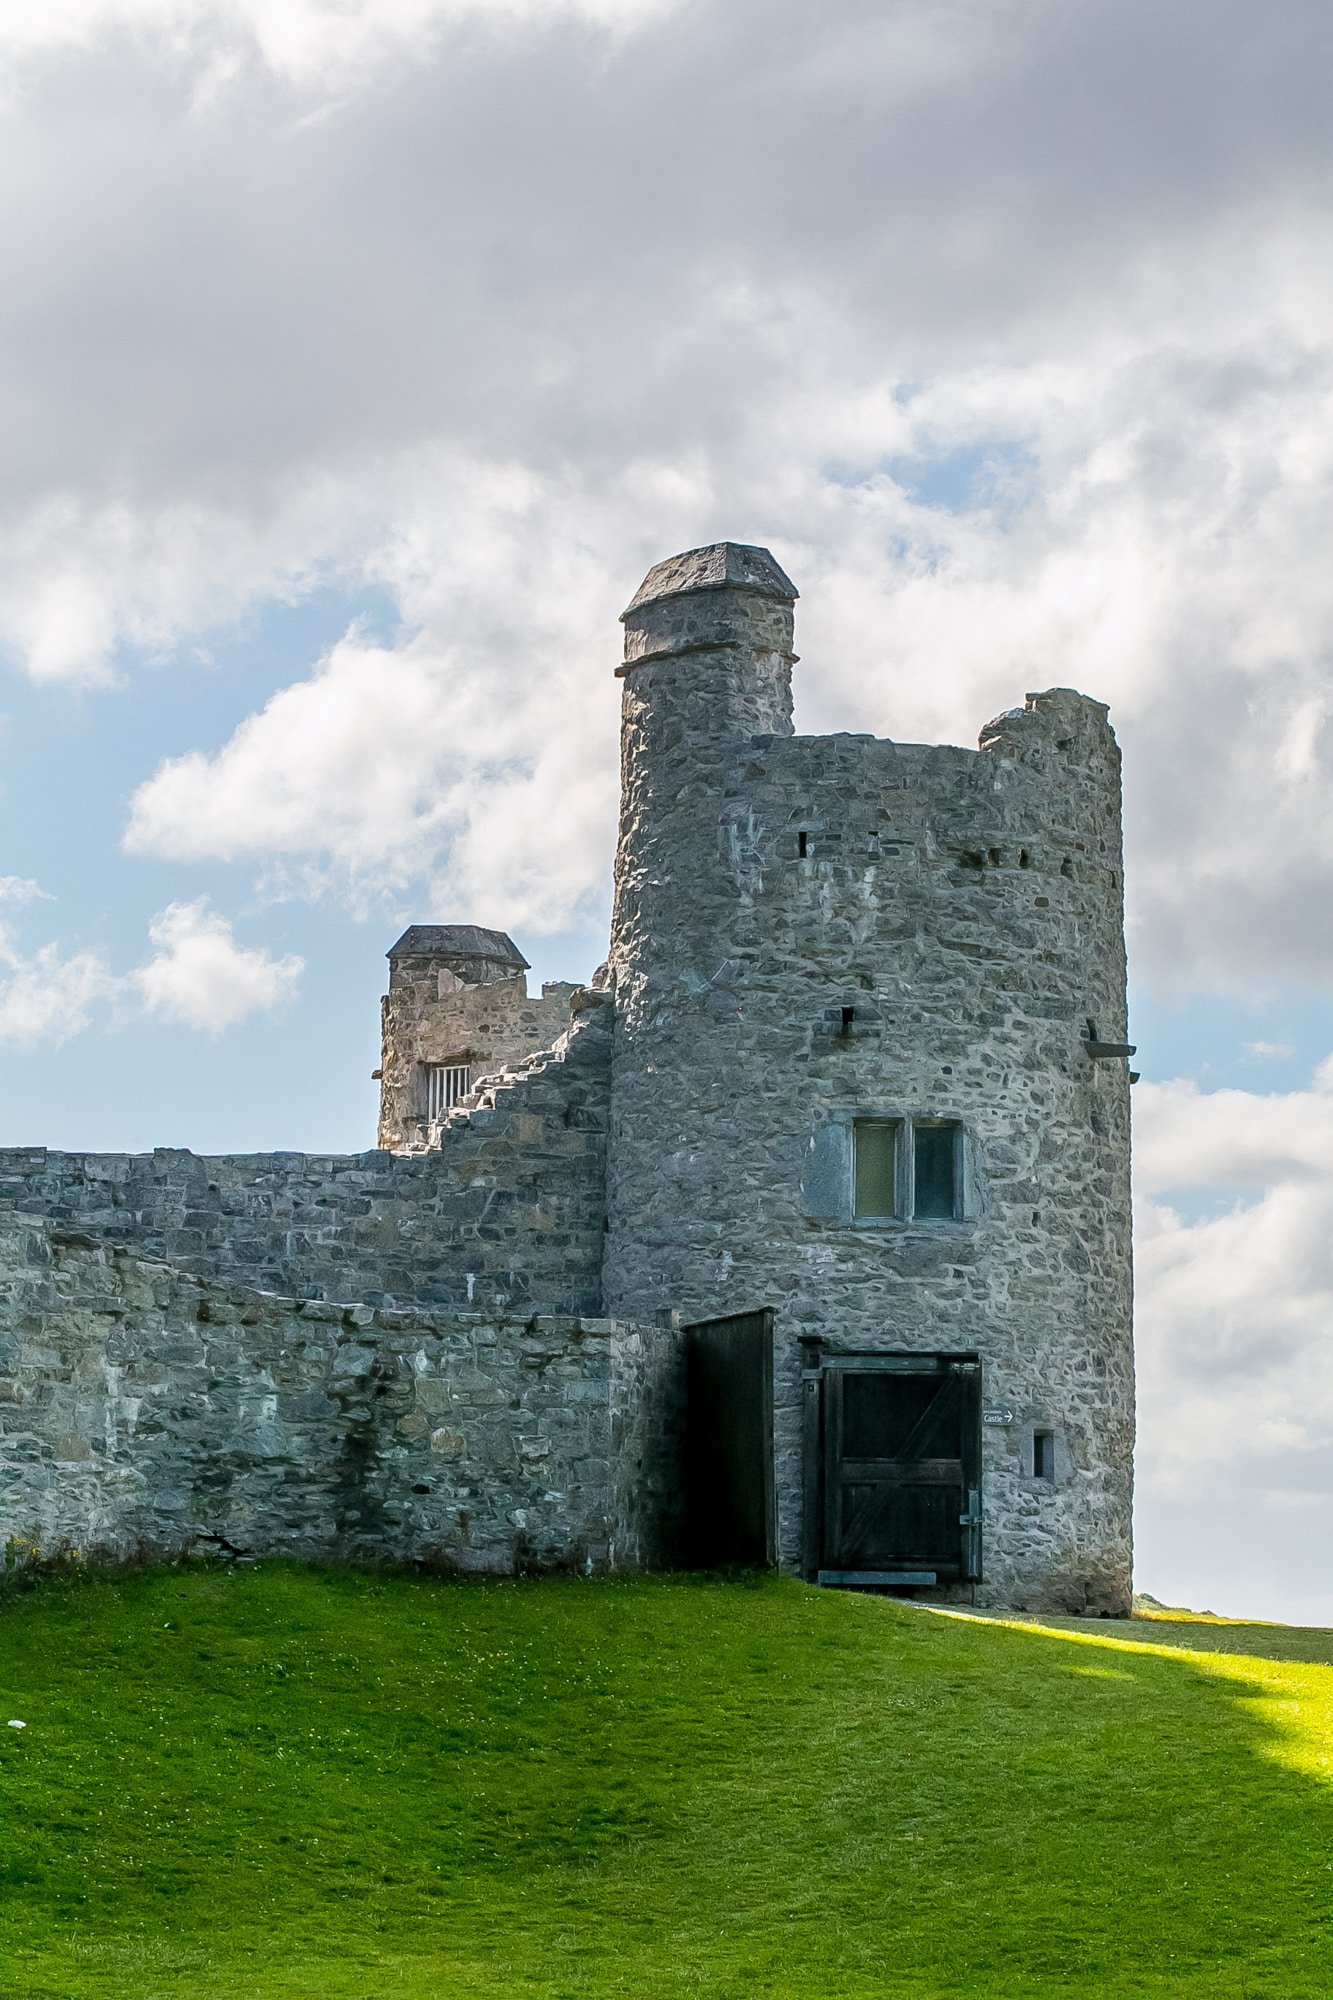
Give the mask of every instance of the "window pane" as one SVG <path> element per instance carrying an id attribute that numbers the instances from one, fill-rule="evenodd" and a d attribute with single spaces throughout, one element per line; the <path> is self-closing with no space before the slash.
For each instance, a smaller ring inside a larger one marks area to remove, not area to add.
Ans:
<path id="1" fill-rule="evenodd" d="M 890 1218 L 895 1214 L 895 1154 L 896 1128 L 892 1123 L 856 1122 L 854 1129 L 855 1177 L 855 1213 L 857 1217 Z"/>
<path id="2" fill-rule="evenodd" d="M 955 1216 L 955 1162 L 957 1127 L 953 1125 L 919 1125 L 914 1128 L 914 1214 L 920 1218 L 949 1218 Z"/>

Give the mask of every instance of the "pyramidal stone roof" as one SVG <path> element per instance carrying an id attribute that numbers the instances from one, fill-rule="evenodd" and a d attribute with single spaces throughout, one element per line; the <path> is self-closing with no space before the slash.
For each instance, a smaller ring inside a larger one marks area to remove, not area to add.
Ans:
<path id="1" fill-rule="evenodd" d="M 529 964 L 506 933 L 470 924 L 414 925 L 408 928 L 386 954 L 389 959 L 411 956 L 435 956 L 481 959 L 526 970 Z"/>
<path id="2" fill-rule="evenodd" d="M 668 597 L 695 592 L 740 588 L 794 602 L 800 594 L 768 550 L 758 546 L 722 542 L 687 551 L 660 562 L 650 570 L 621 618 Z"/>

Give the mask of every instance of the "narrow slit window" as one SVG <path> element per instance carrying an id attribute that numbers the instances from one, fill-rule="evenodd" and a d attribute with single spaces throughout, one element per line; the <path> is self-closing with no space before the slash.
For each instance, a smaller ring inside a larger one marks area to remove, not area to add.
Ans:
<path id="1" fill-rule="evenodd" d="M 874 1220 L 892 1219 L 896 1213 L 896 1164 L 897 1126 L 890 1121 L 855 1121 L 853 1132 L 854 1149 L 855 1215 L 857 1219 Z"/>
<path id="2" fill-rule="evenodd" d="M 1055 1433 L 1048 1429 L 1035 1429 L 1033 1435 L 1033 1477 L 1040 1480 L 1053 1481 L 1055 1477 Z"/>
<path id="3" fill-rule="evenodd" d="M 798 834 L 798 857 L 807 858 L 809 851 L 809 840 L 807 831 L 801 830 Z"/>
<path id="4" fill-rule="evenodd" d="M 955 1217 L 958 1212 L 958 1126 L 952 1123 L 918 1123 L 913 1128 L 914 1214 L 919 1219 L 942 1219 Z"/>

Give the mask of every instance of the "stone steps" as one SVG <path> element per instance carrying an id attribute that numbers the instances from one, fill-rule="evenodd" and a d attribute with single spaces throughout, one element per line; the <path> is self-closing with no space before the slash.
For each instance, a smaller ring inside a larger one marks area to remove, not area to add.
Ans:
<path id="1" fill-rule="evenodd" d="M 544 1113 L 568 1103 L 581 1101 L 582 1093 L 567 1069 L 571 1057 L 581 1060 L 610 1030 L 610 1007 L 597 1005 L 576 1016 L 570 1027 L 553 1048 L 537 1052 L 478 1078 L 469 1094 L 430 1126 L 423 1151 L 438 1150 L 446 1133 L 466 1132 L 478 1113 Z"/>

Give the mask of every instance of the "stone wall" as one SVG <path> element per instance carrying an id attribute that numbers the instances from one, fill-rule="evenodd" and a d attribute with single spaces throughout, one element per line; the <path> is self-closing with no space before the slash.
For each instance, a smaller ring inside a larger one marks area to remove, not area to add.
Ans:
<path id="1" fill-rule="evenodd" d="M 599 1313 L 610 1045 L 609 1006 L 590 1002 L 559 1048 L 498 1081 L 471 1110 L 451 1113 L 434 1151 L 408 1157 L 375 1151 L 346 1157 L 285 1153 L 207 1158 L 167 1148 L 142 1156 L 57 1153 L 34 1147 L 0 1152 L 0 1205 L 77 1230 L 93 1244 L 120 1245 L 190 1272 L 308 1299 L 353 1299 L 373 1305 L 409 1303 L 578 1314 Z"/>
<path id="2" fill-rule="evenodd" d="M 620 1321 L 619 1365 L 613 1377 L 614 1396 L 611 1432 L 611 1473 L 614 1491 L 613 1511 L 618 1527 L 619 1568 L 661 1569 L 679 1566 L 684 1546 L 684 1443 L 686 1408 L 685 1340 L 676 1315 L 666 1315 L 661 1326 L 633 1330 Z"/>
<path id="3" fill-rule="evenodd" d="M 1125 1610 L 1129 1595 L 1133 1416 L 1126 1064 L 1089 1059 L 1089 1020 L 1104 1043 L 1125 1039 L 1118 755 L 1103 706 L 1064 689 L 1037 695 L 987 728 L 978 751 L 851 737 L 794 738 L 789 714 L 790 608 L 767 584 L 692 590 L 687 616 L 658 601 L 626 614 L 622 816 L 611 962 L 616 999 L 605 1309 L 643 1320 L 675 1307 L 688 1319 L 771 1306 L 777 1313 L 776 1452 L 781 1560 L 798 1561 L 801 1507 L 800 1336 L 843 1349 L 979 1354 L 984 1370 L 984 1602 Z M 852 1214 L 850 1131 L 856 1118 L 957 1120 L 964 1134 L 969 1199 L 959 1219 L 858 1224 Z M 1056 1479 L 1033 1478 L 1032 1435 L 1035 1425 L 1056 1432 Z"/>
<path id="4" fill-rule="evenodd" d="M 198 1280 L 120 1249 L 89 1249 L 39 1221 L 0 1217 L 0 1539 L 113 1557 L 231 1547 L 257 1553 L 430 1561 L 469 1570 L 639 1568 L 659 1551 L 660 1527 L 647 1496 L 671 1491 L 669 1453 L 678 1395 L 679 1337 L 599 1319 L 393 1309 L 295 1300 Z"/>

